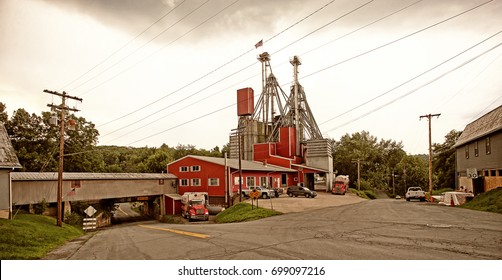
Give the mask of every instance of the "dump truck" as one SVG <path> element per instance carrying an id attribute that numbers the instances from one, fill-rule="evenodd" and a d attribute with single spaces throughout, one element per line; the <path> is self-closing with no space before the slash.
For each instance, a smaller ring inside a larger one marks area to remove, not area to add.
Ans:
<path id="1" fill-rule="evenodd" d="M 197 220 L 201 220 L 208 221 L 209 217 L 209 213 L 208 206 L 209 203 L 208 198 L 208 192 L 185 192 L 181 197 L 181 211 L 183 216 L 190 221 Z"/>
<path id="2" fill-rule="evenodd" d="M 332 194 L 338 194 L 345 195 L 349 187 L 349 181 L 350 183 L 349 176 L 347 175 L 340 175 L 336 176 L 334 181 L 333 183 Z"/>

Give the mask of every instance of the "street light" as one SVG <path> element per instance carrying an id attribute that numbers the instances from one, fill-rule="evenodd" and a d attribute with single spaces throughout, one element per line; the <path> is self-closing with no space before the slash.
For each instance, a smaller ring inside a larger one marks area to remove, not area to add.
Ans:
<path id="1" fill-rule="evenodd" d="M 395 176 L 394 171 L 392 171 L 392 181 L 393 193 L 392 193 L 394 197 L 395 195 L 395 185 L 394 178 L 399 176 L 397 175 L 396 174 Z"/>

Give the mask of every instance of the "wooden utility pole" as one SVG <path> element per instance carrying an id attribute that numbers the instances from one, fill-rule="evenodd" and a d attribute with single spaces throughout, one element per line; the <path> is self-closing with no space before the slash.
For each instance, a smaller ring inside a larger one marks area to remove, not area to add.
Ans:
<path id="1" fill-rule="evenodd" d="M 352 160 L 353 163 L 357 163 L 357 168 L 358 176 L 357 183 L 358 187 L 358 191 L 360 191 L 360 163 L 365 161 L 362 161 L 359 159 L 355 160 Z"/>
<path id="2" fill-rule="evenodd" d="M 60 113 L 60 120 L 59 124 L 60 128 L 59 151 L 58 181 L 57 200 L 57 226 L 62 227 L 62 219 L 63 215 L 62 202 L 62 184 L 63 166 L 64 144 L 65 122 L 65 115 L 66 111 L 73 111 L 75 112 L 80 110 L 72 108 L 66 107 L 66 98 L 77 100 L 81 102 L 83 100 L 77 97 L 69 96 L 66 92 L 60 93 L 54 91 L 44 90 L 45 93 L 47 93 L 59 96 L 62 98 L 62 102 L 60 106 L 49 104 L 47 106 L 53 109 L 59 109 Z"/>
<path id="3" fill-rule="evenodd" d="M 429 139 L 429 184 L 430 200 L 431 202 L 432 200 L 433 180 L 432 174 L 433 170 L 432 165 L 432 149 L 431 130 L 431 118 L 434 117 L 438 117 L 442 114 L 427 114 L 429 115 L 424 115 L 420 116 L 420 121 L 422 118 L 426 118 L 428 119 Z"/>

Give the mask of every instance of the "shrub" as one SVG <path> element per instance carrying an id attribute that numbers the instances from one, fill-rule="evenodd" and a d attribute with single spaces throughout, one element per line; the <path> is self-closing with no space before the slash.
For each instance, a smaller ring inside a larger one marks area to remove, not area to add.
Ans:
<path id="1" fill-rule="evenodd" d="M 376 195 L 373 190 L 362 190 L 364 191 L 360 191 L 362 192 L 370 199 L 376 199 Z"/>
<path id="2" fill-rule="evenodd" d="M 33 206 L 35 214 L 41 215 L 46 211 L 48 207 L 48 203 L 47 202 L 44 197 L 44 199 L 37 204 L 36 204 Z"/>
<path id="3" fill-rule="evenodd" d="M 83 222 L 83 221 L 82 217 L 78 214 L 74 212 L 71 212 L 67 211 L 64 216 L 64 222 L 67 224 L 78 227 L 82 226 Z"/>

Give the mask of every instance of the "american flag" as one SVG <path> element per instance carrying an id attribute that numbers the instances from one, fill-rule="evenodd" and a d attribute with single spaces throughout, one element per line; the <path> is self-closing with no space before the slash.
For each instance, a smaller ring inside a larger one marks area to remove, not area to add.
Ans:
<path id="1" fill-rule="evenodd" d="M 263 46 L 263 40 L 260 40 L 259 42 L 255 44 L 255 48 L 257 48 Z"/>

